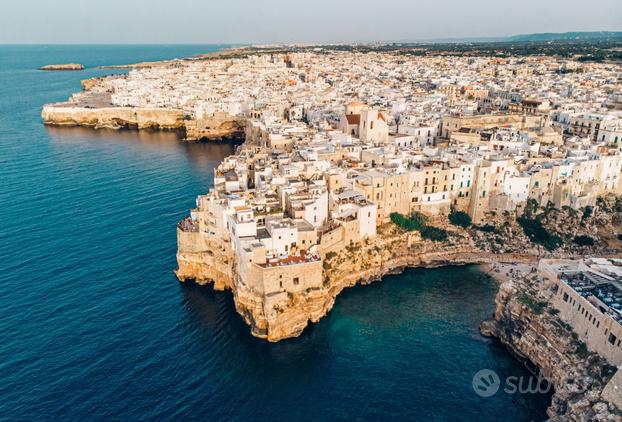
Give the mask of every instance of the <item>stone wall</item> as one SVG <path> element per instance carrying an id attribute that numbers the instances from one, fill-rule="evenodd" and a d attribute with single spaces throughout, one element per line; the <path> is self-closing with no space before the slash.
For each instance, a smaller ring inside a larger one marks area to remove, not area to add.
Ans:
<path id="1" fill-rule="evenodd" d="M 588 346 L 592 350 L 598 353 L 614 365 L 622 365 L 622 348 L 619 341 L 622 337 L 622 328 L 619 323 L 609 316 L 604 314 L 592 304 L 573 289 L 561 281 L 557 281 L 558 291 L 552 298 L 552 303 L 560 312 L 560 317 L 565 321 L 571 324 L 574 330 Z M 609 335 L 614 335 L 616 339 L 613 345 L 609 341 Z"/>

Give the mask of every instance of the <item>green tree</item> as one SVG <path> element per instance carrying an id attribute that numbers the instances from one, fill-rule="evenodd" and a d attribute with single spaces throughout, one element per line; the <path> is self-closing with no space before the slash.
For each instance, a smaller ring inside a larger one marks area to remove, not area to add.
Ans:
<path id="1" fill-rule="evenodd" d="M 576 236 L 573 240 L 574 243 L 580 246 L 593 246 L 595 242 L 593 238 L 589 236 L 585 235 L 578 235 L 580 236 Z"/>
<path id="2" fill-rule="evenodd" d="M 464 211 L 460 211 L 452 210 L 448 217 L 451 224 L 465 228 L 467 228 L 472 225 L 472 220 L 470 216 Z"/>
<path id="3" fill-rule="evenodd" d="M 540 220 L 536 218 L 530 218 L 526 216 L 520 216 L 517 221 L 523 229 L 526 236 L 533 242 L 544 246 L 547 250 L 551 251 L 556 249 L 562 245 L 563 241 L 559 236 L 549 233 Z"/>
<path id="4" fill-rule="evenodd" d="M 592 216 L 593 212 L 593 207 L 589 206 L 586 206 L 583 211 L 583 218 L 584 220 L 588 219 Z"/>

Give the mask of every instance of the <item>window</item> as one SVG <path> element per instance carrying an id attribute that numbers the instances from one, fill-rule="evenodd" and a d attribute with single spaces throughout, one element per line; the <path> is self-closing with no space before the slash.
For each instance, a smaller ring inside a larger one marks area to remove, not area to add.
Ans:
<path id="1" fill-rule="evenodd" d="M 297 286 L 298 284 L 299 286 L 299 279 L 298 277 L 294 277 L 293 280 L 293 284 Z"/>
<path id="2" fill-rule="evenodd" d="M 568 293 L 565 293 L 564 291 L 563 298 L 564 302 L 568 302 L 569 297 Z"/>
<path id="3" fill-rule="evenodd" d="M 608 340 L 610 344 L 615 345 L 616 341 L 617 341 L 617 337 L 613 334 L 610 334 Z"/>

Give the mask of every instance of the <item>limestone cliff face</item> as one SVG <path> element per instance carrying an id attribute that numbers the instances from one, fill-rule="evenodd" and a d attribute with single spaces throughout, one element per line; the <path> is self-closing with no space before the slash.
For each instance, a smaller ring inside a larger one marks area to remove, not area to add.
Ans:
<path id="1" fill-rule="evenodd" d="M 156 130 L 177 131 L 181 132 L 186 140 L 191 141 L 206 139 L 210 140 L 243 139 L 246 119 L 231 116 L 221 112 L 199 118 L 191 111 L 162 107 L 120 107 L 112 105 L 111 90 L 105 82 L 125 76 L 112 75 L 81 80 L 83 91 L 73 95 L 67 102 L 44 105 L 41 115 L 44 124 L 60 126 L 82 126 L 97 129 L 113 129 Z"/>
<path id="2" fill-rule="evenodd" d="M 206 139 L 210 140 L 243 139 L 245 123 L 244 119 L 239 119 L 228 116 L 218 116 L 197 120 L 190 116 L 186 116 L 182 110 L 163 108 L 111 107 L 86 107 L 70 103 L 45 105 L 41 114 L 44 124 L 59 126 L 83 126 L 98 129 L 120 129 L 181 131 L 187 141 Z M 84 81 L 85 89 L 92 89 L 94 82 Z"/>
<path id="3" fill-rule="evenodd" d="M 380 280 L 386 274 L 400 272 L 407 267 L 422 267 L 431 268 L 448 265 L 500 262 L 524 262 L 532 259 L 530 255 L 512 254 L 495 254 L 476 250 L 468 240 L 462 239 L 453 244 L 422 241 L 413 233 L 401 233 L 394 229 L 387 229 L 385 233 L 373 240 L 350 246 L 338 253 L 330 253 L 324 257 L 322 275 L 324 281 L 321 287 L 300 292 L 266 296 L 243 283 L 235 270 L 234 258 L 224 253 L 228 248 L 217 239 L 211 239 L 209 245 L 201 244 L 199 233 L 178 233 L 179 248 L 177 256 L 179 269 L 175 272 L 181 281 L 192 280 L 200 284 L 214 283 L 214 289 L 230 289 L 233 293 L 236 309 L 249 325 L 253 335 L 273 341 L 299 336 L 309 323 L 316 323 L 332 309 L 337 295 L 345 288 Z"/>
<path id="4" fill-rule="evenodd" d="M 542 376 L 554 384 L 555 390 L 551 405 L 547 412 L 552 421 L 622 421 L 622 412 L 619 407 L 620 399 L 616 402 L 610 398 L 615 384 L 610 384 L 616 369 L 595 353 L 590 352 L 566 324 L 557 317 L 554 309 L 547 307 L 547 294 L 543 295 L 539 292 L 548 292 L 548 286 L 541 286 L 537 276 L 533 275 L 504 282 L 497 296 L 495 319 L 482 324 L 481 330 L 484 335 L 497 337 L 522 361 L 538 368 Z M 622 370 L 615 379 L 622 379 Z"/>
<path id="5" fill-rule="evenodd" d="M 236 118 L 224 114 L 212 116 L 204 119 L 194 119 L 187 121 L 185 127 L 187 140 L 198 140 L 202 139 L 215 140 L 220 140 L 232 138 L 237 139 L 243 139 L 246 122 L 244 119 Z"/>
<path id="6" fill-rule="evenodd" d="M 66 105 L 45 105 L 42 111 L 42 118 L 45 124 L 63 126 L 84 126 L 99 129 L 105 128 L 112 129 L 148 129 L 171 130 L 185 130 L 184 114 L 181 110 L 154 108 L 129 108 L 122 107 L 90 108 Z"/>

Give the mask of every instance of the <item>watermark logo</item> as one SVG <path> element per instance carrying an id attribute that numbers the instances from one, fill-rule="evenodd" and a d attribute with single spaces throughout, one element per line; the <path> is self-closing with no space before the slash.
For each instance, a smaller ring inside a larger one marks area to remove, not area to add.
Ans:
<path id="1" fill-rule="evenodd" d="M 484 369 L 475 374 L 472 381 L 472 386 L 475 393 L 481 397 L 486 398 L 494 396 L 501 390 L 507 394 L 547 394 L 552 390 L 553 386 L 547 379 L 539 375 L 538 377 L 532 376 L 526 377 L 510 376 L 502 380 L 495 371 L 488 369 Z"/>
<path id="2" fill-rule="evenodd" d="M 489 369 L 483 369 L 476 373 L 473 378 L 472 385 L 475 392 L 481 397 L 487 398 L 492 396 L 496 394 L 501 386 L 501 382 L 500 378 L 497 373 Z"/>

